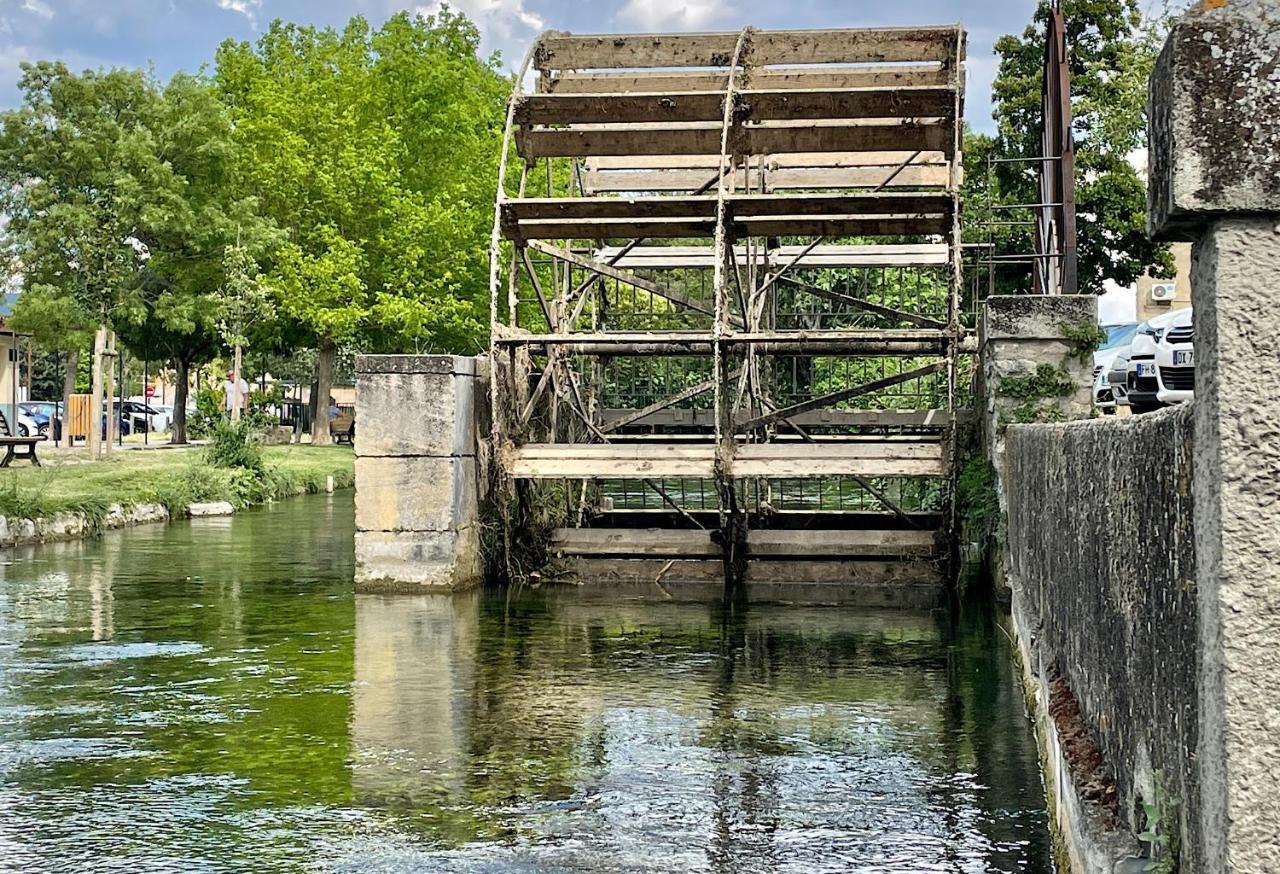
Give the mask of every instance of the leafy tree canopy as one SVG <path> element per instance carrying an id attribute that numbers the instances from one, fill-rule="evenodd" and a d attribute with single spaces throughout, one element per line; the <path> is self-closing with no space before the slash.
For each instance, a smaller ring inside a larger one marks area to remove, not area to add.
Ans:
<path id="1" fill-rule="evenodd" d="M 498 74 L 496 62 L 478 59 L 479 32 L 469 20 L 445 9 L 432 16 L 397 15 L 376 31 L 357 16 L 341 31 L 275 22 L 256 44 L 226 42 L 217 54 L 216 81 L 234 119 L 249 191 L 257 196 L 263 212 L 289 234 L 266 279 L 276 294 L 280 315 L 297 322 L 324 345 L 360 338 L 366 347 L 388 349 L 431 348 L 474 352 L 487 332 L 487 246 L 508 81 Z"/>
<path id="2" fill-rule="evenodd" d="M 1146 86 L 1163 38 L 1162 21 L 1144 19 L 1138 0 L 1062 0 L 1072 81 L 1073 128 L 1075 132 L 1080 292 L 1102 293 L 1105 279 L 1127 286 L 1150 269 L 1163 274 L 1173 269 L 1167 249 L 1152 242 L 1146 233 L 1146 184 L 1130 160 L 1146 143 Z M 1041 96 L 1045 27 L 1052 4 L 1041 0 L 1031 23 L 1021 35 L 1004 35 L 995 45 L 1000 62 L 993 88 L 997 136 L 970 134 L 966 139 L 967 226 L 971 240 L 977 240 L 981 209 L 990 194 L 995 203 L 1036 203 L 1038 196 L 1036 164 L 996 164 L 991 192 L 987 190 L 986 157 L 1037 156 L 1041 151 Z M 1032 252 L 1031 232 L 1027 227 L 1004 227 L 995 232 L 996 254 Z M 1008 293 L 1030 289 L 1029 270 L 997 269 L 997 290 Z M 1033 213 L 1003 213 L 1000 218 L 1034 219 Z"/>

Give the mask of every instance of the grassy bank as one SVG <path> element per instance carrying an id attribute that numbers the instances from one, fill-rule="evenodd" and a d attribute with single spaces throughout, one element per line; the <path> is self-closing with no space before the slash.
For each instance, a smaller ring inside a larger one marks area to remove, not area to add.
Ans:
<path id="1" fill-rule="evenodd" d="M 198 448 L 149 451 L 124 451 L 103 462 L 54 462 L 41 468 L 23 466 L 0 470 L 0 517 L 36 519 L 66 512 L 80 512 L 97 521 L 114 503 L 126 508 L 142 504 L 162 504 L 174 516 L 182 516 L 193 502 L 228 501 L 239 508 L 293 495 L 325 490 L 327 477 L 332 476 L 336 487 L 350 487 L 354 481 L 354 456 L 348 447 L 278 446 L 262 448 L 264 465 L 261 471 L 210 466 L 204 450 Z"/>

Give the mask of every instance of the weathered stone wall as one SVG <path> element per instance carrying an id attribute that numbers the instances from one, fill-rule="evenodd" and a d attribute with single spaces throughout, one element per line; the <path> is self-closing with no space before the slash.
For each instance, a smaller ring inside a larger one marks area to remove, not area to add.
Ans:
<path id="1" fill-rule="evenodd" d="M 1097 299 L 1092 296 L 1017 296 L 995 296 L 984 301 L 980 326 L 980 355 L 977 394 L 984 407 L 978 412 L 984 453 L 994 468 L 1001 509 L 1005 511 L 1003 493 L 1005 433 L 1010 424 L 1018 422 L 1081 419 L 1092 415 L 1092 358 L 1080 355 L 1066 335 L 1071 329 L 1096 325 Z M 995 543 L 975 545 L 988 554 L 990 568 L 1000 594 L 1008 595 L 1004 577 L 1008 556 L 997 532 Z M 1064 390 L 1061 394 L 1027 397 L 1023 391 L 1010 392 L 1010 386 L 1020 384 L 1024 388 L 1034 382 L 1041 368 L 1052 369 Z"/>
<path id="2" fill-rule="evenodd" d="M 1152 415 L 1053 425 L 1012 426 L 1006 438 L 1008 537 L 1015 623 L 1030 639 L 1028 672 L 1043 677 L 1056 668 L 1066 680 L 1097 740 L 1118 790 L 1120 820 L 1135 835 L 1146 826 L 1141 802 L 1154 800 L 1158 772 L 1165 794 L 1176 802 L 1183 871 L 1201 871 L 1200 798 L 1195 762 L 1198 739 L 1198 624 L 1192 492 L 1193 409 L 1186 406 Z"/>
<path id="3" fill-rule="evenodd" d="M 486 360 L 460 356 L 374 355 L 357 357 L 356 506 L 356 585 L 362 591 L 460 590 L 480 584 L 484 575 L 479 510 L 488 476 L 483 436 L 486 432 L 488 398 Z"/>

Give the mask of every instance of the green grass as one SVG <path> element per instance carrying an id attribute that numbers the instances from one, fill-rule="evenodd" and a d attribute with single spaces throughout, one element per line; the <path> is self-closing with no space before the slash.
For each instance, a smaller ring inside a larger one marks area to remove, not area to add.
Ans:
<path id="1" fill-rule="evenodd" d="M 65 462 L 40 468 L 22 466 L 0 471 L 0 515 L 12 518 L 39 518 L 63 512 L 81 512 L 99 522 L 111 505 L 132 506 L 145 503 L 160 503 L 176 516 L 183 515 L 190 503 L 225 500 L 240 508 L 298 494 L 324 491 L 329 475 L 340 489 L 354 484 L 354 457 L 349 447 L 276 446 L 262 448 L 263 467 L 260 471 L 212 467 L 201 448 L 146 451 L 122 451 L 105 461 L 90 463 Z"/>

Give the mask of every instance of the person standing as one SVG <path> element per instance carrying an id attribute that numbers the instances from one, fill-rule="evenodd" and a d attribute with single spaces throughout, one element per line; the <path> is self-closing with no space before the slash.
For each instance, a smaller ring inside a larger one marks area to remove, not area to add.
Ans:
<path id="1" fill-rule="evenodd" d="M 242 376 L 237 382 L 233 371 L 226 371 L 226 376 L 223 386 L 225 408 L 229 417 L 234 418 L 233 411 L 238 409 L 242 414 L 247 411 L 247 407 L 249 387 L 247 382 Z"/>

